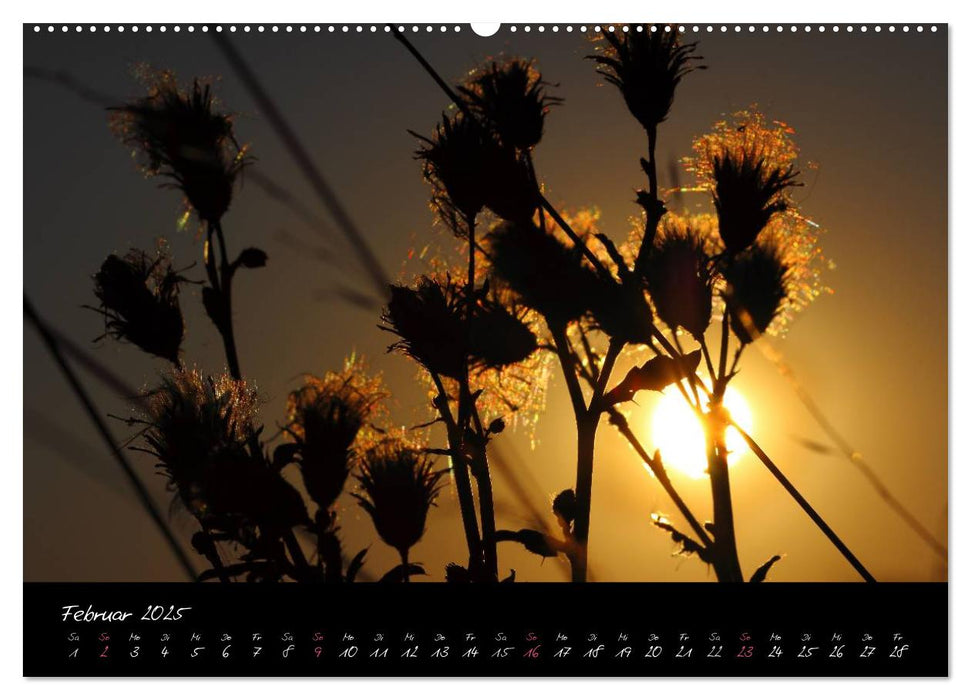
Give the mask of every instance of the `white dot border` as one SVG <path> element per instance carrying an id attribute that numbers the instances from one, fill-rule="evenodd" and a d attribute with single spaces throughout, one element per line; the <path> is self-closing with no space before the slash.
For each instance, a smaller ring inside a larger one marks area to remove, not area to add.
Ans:
<path id="1" fill-rule="evenodd" d="M 505 33 L 513 34 L 595 32 L 604 30 L 623 33 L 650 31 L 675 32 L 686 35 L 719 33 L 729 35 L 785 33 L 849 34 L 892 33 L 900 32 L 911 35 L 940 33 L 947 25 L 925 24 L 838 24 L 834 25 L 750 24 L 677 24 L 606 24 L 508 24 L 501 26 L 495 36 Z M 467 25 L 444 25 L 420 24 L 406 25 L 372 24 L 162 24 L 69 25 L 65 24 L 27 24 L 34 33 L 62 34 L 131 33 L 175 33 L 206 34 L 212 31 L 234 33 L 339 34 L 363 34 L 390 33 L 394 26 L 401 34 L 463 33 L 478 37 Z"/>

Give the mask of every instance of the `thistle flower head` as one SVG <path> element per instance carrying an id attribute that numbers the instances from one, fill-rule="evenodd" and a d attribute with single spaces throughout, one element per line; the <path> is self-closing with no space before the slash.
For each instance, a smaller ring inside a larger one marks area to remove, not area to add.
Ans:
<path id="1" fill-rule="evenodd" d="M 122 141 L 142 157 L 144 171 L 151 176 L 160 175 L 171 179 L 182 192 L 202 221 L 216 223 L 230 207 L 235 179 L 247 164 L 246 149 L 239 147 L 234 136 L 232 116 L 218 110 L 210 85 L 196 78 L 189 90 L 181 89 L 171 71 L 161 71 L 149 75 L 149 90 L 146 96 L 119 107 L 112 108 L 111 126 Z"/>
<path id="2" fill-rule="evenodd" d="M 498 137 L 503 145 L 525 152 L 538 144 L 542 137 L 545 118 L 551 105 L 561 104 L 562 99 L 546 94 L 546 88 L 550 86 L 535 68 L 533 62 L 520 59 L 513 59 L 500 64 L 494 62 L 472 73 L 466 82 L 457 88 L 478 118 Z"/>
<path id="3" fill-rule="evenodd" d="M 305 521 L 307 517 L 300 495 L 250 447 L 258 432 L 253 423 L 257 402 L 256 393 L 241 380 L 235 380 L 226 375 L 217 377 L 205 376 L 194 370 L 177 370 L 165 376 L 161 384 L 149 396 L 143 422 L 147 425 L 142 435 L 144 449 L 159 460 L 158 467 L 168 478 L 186 507 L 201 520 L 223 523 L 230 521 L 250 521 L 265 527 L 289 527 Z"/>
<path id="4" fill-rule="evenodd" d="M 430 139 L 410 131 L 422 143 L 415 156 L 423 162 L 423 174 L 433 187 L 432 206 L 453 231 L 462 235 L 465 221 L 474 219 L 483 208 L 488 208 L 501 218 L 517 221 L 530 219 L 536 207 L 536 190 L 525 164 L 512 148 L 503 145 L 478 122 L 460 115 L 449 117 L 445 115 Z"/>
<path id="5" fill-rule="evenodd" d="M 522 313 L 517 313 L 502 303 L 496 295 L 489 295 L 483 290 L 475 291 L 474 307 L 471 328 L 468 322 L 468 304 L 465 292 L 447 276 L 422 276 L 414 288 L 393 285 L 391 298 L 382 319 L 385 324 L 382 328 L 402 338 L 388 349 L 400 351 L 411 357 L 433 374 L 457 380 L 468 371 L 476 372 L 488 369 L 500 370 L 505 367 L 523 361 L 537 349 L 537 341 Z"/>
<path id="6" fill-rule="evenodd" d="M 535 310 L 554 325 L 564 325 L 579 318 L 590 309 L 591 291 L 598 288 L 600 281 L 596 273 L 583 263 L 580 252 L 571 249 L 549 232 L 542 230 L 534 224 L 514 224 L 506 222 L 493 227 L 486 236 L 486 245 L 494 276 L 513 291 L 525 306 Z"/>
<path id="7" fill-rule="evenodd" d="M 789 295 L 789 266 L 784 262 L 782 251 L 772 244 L 757 243 L 728 261 L 723 270 L 726 286 L 724 294 L 733 332 L 742 344 L 749 344 L 765 333 L 782 309 L 783 304 Z"/>
<path id="8" fill-rule="evenodd" d="M 435 470 L 431 458 L 424 452 L 399 440 L 390 440 L 377 444 L 362 455 L 360 473 L 357 477 L 362 492 L 354 495 L 362 507 L 371 517 L 378 534 L 385 543 L 404 554 L 419 541 L 424 533 L 427 514 L 441 487 L 439 483 L 445 472 Z"/>
<path id="9" fill-rule="evenodd" d="M 468 332 L 464 318 L 464 301 L 457 285 L 448 276 L 443 280 L 437 280 L 423 275 L 414 287 L 391 285 L 391 297 L 382 317 L 384 325 L 380 327 L 399 336 L 400 340 L 390 346 L 389 350 L 399 351 L 415 360 L 431 373 L 455 379 L 462 377 L 465 371 L 468 346 Z"/>
<path id="10" fill-rule="evenodd" d="M 106 334 L 118 340 L 130 342 L 144 351 L 177 364 L 184 333 L 184 325 L 178 297 L 179 283 L 184 279 L 174 271 L 168 257 L 160 252 L 153 260 L 143 251 L 133 249 L 123 257 L 111 255 L 104 261 L 100 269 L 94 276 L 95 294 L 100 302 L 99 312 L 103 314 Z"/>
<path id="11" fill-rule="evenodd" d="M 727 150 L 714 155 L 712 162 L 712 174 L 714 181 L 713 199 L 718 217 L 720 235 L 727 251 L 732 255 L 753 244 L 773 215 L 786 209 L 787 205 L 783 193 L 795 184 L 796 173 L 792 164 L 784 167 L 771 165 L 761 152 L 753 149 Z"/>
<path id="12" fill-rule="evenodd" d="M 796 163 L 799 153 L 793 138 L 794 130 L 783 122 L 770 122 L 754 107 L 736 113 L 714 125 L 713 129 L 693 142 L 694 156 L 684 159 L 688 171 L 694 173 L 701 188 L 711 191 L 717 214 L 719 235 L 728 254 L 734 254 L 750 246 L 779 214 L 792 208 L 787 191 L 796 184 Z"/>
<path id="13" fill-rule="evenodd" d="M 713 282 L 709 267 L 709 258 L 705 249 L 705 242 L 700 233 L 686 225 L 683 221 L 672 217 L 664 217 L 660 234 L 654 242 L 649 254 L 645 259 L 643 274 L 657 314 L 672 330 L 683 328 L 697 339 L 701 339 L 710 322 L 712 310 L 712 290 Z"/>
<path id="14" fill-rule="evenodd" d="M 523 362 L 537 350 L 538 345 L 536 337 L 525 318 L 525 312 L 516 310 L 512 305 L 504 305 L 497 294 L 481 299 L 475 307 L 471 330 L 470 343 L 472 359 L 477 368 L 499 370 Z"/>
<path id="15" fill-rule="evenodd" d="M 352 467 L 353 446 L 360 433 L 380 409 L 380 403 L 386 396 L 379 377 L 369 377 L 361 360 L 353 358 L 346 362 L 343 370 L 339 372 L 330 371 L 319 377 L 309 375 L 304 378 L 304 384 L 289 395 L 287 410 L 288 418 L 287 431 L 297 444 L 296 457 L 307 492 L 318 506 L 325 511 L 331 507 L 342 491 Z"/>
<path id="16" fill-rule="evenodd" d="M 611 338 L 631 344 L 648 344 L 652 341 L 653 315 L 644 293 L 643 286 L 635 280 L 627 279 L 620 283 L 603 276 L 597 276 L 595 284 L 590 287 L 588 294 L 588 303 L 593 321 L 593 325 Z"/>
<path id="17" fill-rule="evenodd" d="M 694 70 L 706 68 L 696 64 L 703 58 L 695 55 L 696 43 L 680 43 L 676 31 L 666 31 L 661 27 L 644 27 L 644 31 L 614 32 L 604 29 L 598 41 L 599 53 L 589 57 L 598 64 L 599 71 L 604 79 L 619 88 L 631 113 L 649 133 L 666 119 L 673 103 L 676 89 L 683 77 Z"/>

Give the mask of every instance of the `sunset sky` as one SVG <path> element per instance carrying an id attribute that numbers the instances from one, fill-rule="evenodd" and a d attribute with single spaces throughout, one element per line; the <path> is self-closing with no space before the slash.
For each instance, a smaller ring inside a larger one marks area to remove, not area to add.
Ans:
<path id="1" fill-rule="evenodd" d="M 947 33 L 938 33 L 710 34 L 695 35 L 709 70 L 687 76 L 660 134 L 658 159 L 662 166 L 690 153 L 691 141 L 724 115 L 753 105 L 795 128 L 807 185 L 794 194 L 804 214 L 823 227 L 819 242 L 833 265 L 822 281 L 831 288 L 794 321 L 786 338 L 772 340 L 826 416 L 936 538 L 947 539 Z M 378 312 L 349 305 L 336 290 L 371 291 L 351 252 L 212 40 L 202 33 L 36 34 L 25 29 L 24 65 L 68 72 L 82 85 L 122 100 L 141 93 L 131 69 L 139 62 L 174 70 L 180 78 L 219 77 L 217 92 L 257 161 L 252 169 L 282 185 L 326 223 L 317 231 L 250 181 L 243 184 L 224 223 L 231 250 L 256 245 L 270 253 L 269 266 L 238 278 L 234 298 L 241 365 L 265 399 L 262 417 L 271 435 L 283 419 L 286 396 L 304 374 L 336 369 L 351 351 L 364 355 L 392 389 L 395 422 L 409 426 L 427 417 L 414 363 L 384 352 L 391 338 L 377 328 Z M 232 39 L 255 69 L 391 275 L 409 277 L 423 270 L 408 251 L 455 244 L 435 223 L 408 129 L 430 134 L 448 101 L 390 34 L 235 33 Z M 94 302 L 90 277 L 107 254 L 167 238 L 179 268 L 201 258 L 201 244 L 191 231 L 179 231 L 180 196 L 142 177 L 108 128 L 105 111 L 57 84 L 24 79 L 24 286 L 43 316 L 135 386 L 149 386 L 164 368 L 128 345 L 89 343 L 102 331 L 99 316 L 80 307 Z M 32 330 L 24 338 L 24 564 L 26 580 L 178 580 L 179 570 Z M 456 81 L 486 58 L 503 55 L 534 58 L 565 104 L 553 108 L 535 158 L 548 198 L 561 209 L 597 206 L 602 230 L 622 242 L 637 211 L 632 190 L 645 184 L 637 160 L 647 150 L 643 133 L 613 86 L 603 85 L 587 56 L 592 48 L 579 33 L 500 32 L 489 39 L 437 31 L 415 35 L 413 42 L 448 80 Z M 947 567 L 880 499 L 862 475 L 829 442 L 780 373 L 756 350 L 749 350 L 734 385 L 748 400 L 754 436 L 878 580 L 944 580 Z M 596 580 L 671 581 L 715 580 L 702 562 L 673 558 L 673 542 L 650 524 L 651 512 L 677 512 L 633 453 L 605 423 L 598 436 L 589 561 Z M 854 581 L 858 576 L 756 459 L 744 454 L 731 470 L 741 564 L 748 573 L 776 553 L 785 557 L 772 571 L 773 580 Z M 535 448 L 523 431 L 501 435 L 498 445 L 544 512 L 553 493 L 574 485 L 572 419 L 562 380 L 555 372 L 548 407 L 535 432 Z M 455 491 L 445 490 L 413 555 L 439 581 L 446 563 L 464 558 Z M 196 288 L 188 286 L 182 302 L 187 322 L 186 361 L 210 372 L 223 369 L 222 343 L 203 313 Z M 347 497 L 340 513 L 347 552 L 372 544 L 367 571 L 378 575 L 394 563 L 396 554 L 380 541 L 364 513 Z M 525 581 L 567 580 L 563 565 L 500 544 L 500 567 Z M 498 526 L 509 529 L 532 526 L 528 513 L 497 474 Z M 708 482 L 673 473 L 675 484 L 700 516 L 711 517 Z M 650 448 L 654 397 L 639 398 L 630 423 Z M 132 457 L 165 512 L 171 498 L 148 458 Z M 126 414 L 123 402 L 86 378 L 102 413 Z M 175 510 L 172 523 L 187 543 L 194 522 Z M 307 253 L 309 245 L 329 249 L 331 262 Z M 130 429 L 115 420 L 111 426 L 120 441 Z M 672 185 L 667 167 L 661 168 L 661 188 Z M 830 452 L 806 448 L 807 441 L 829 446 Z M 686 203 L 707 206 L 697 195 Z"/>

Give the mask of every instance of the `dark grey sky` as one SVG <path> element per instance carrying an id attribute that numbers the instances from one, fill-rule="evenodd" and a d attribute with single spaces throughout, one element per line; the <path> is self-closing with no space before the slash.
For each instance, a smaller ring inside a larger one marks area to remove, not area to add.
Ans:
<path id="1" fill-rule="evenodd" d="M 929 529 L 946 538 L 947 294 L 947 36 L 944 28 L 935 34 L 702 34 L 699 48 L 710 70 L 687 77 L 660 137 L 660 162 L 689 154 L 691 140 L 726 113 L 757 103 L 769 117 L 791 123 L 805 158 L 818 164 L 799 195 L 805 213 L 826 228 L 820 245 L 837 266 L 824 280 L 836 292 L 813 303 L 779 345 L 826 412 Z M 385 34 L 236 34 L 232 36 L 294 127 L 390 273 L 400 274 L 410 248 L 449 241 L 434 231 L 408 128 L 429 133 L 447 100 L 393 38 Z M 87 343 L 100 333 L 98 316 L 79 307 L 92 301 L 90 277 L 106 255 L 167 237 L 179 264 L 197 260 L 202 249 L 191 233 L 176 231 L 180 197 L 143 178 L 107 128 L 105 112 L 55 84 L 24 80 L 24 285 L 40 311 L 70 338 Z M 367 355 L 395 392 L 398 421 L 408 422 L 422 405 L 409 362 L 383 353 L 389 338 L 376 328 L 376 315 L 348 305 L 332 293 L 340 285 L 368 289 L 335 229 L 324 242 L 297 217 L 249 182 L 238 195 L 224 223 L 233 250 L 255 244 L 270 252 L 270 265 L 239 280 L 235 301 L 241 363 L 267 400 L 263 418 L 270 427 L 282 419 L 284 399 L 301 374 L 335 368 L 352 349 Z M 25 445 L 24 449 L 25 575 L 29 580 L 174 579 L 178 573 L 31 330 L 24 340 Z M 502 54 L 533 57 L 566 102 L 551 113 L 536 159 L 551 201 L 566 208 L 597 205 L 604 231 L 621 241 L 628 231 L 633 189 L 641 184 L 642 133 L 613 88 L 600 86 L 581 35 L 502 32 L 486 40 L 466 30 L 459 34 L 421 33 L 412 40 L 447 78 L 456 80 L 486 57 Z M 848 462 L 801 448 L 795 438 L 824 438 L 770 364 L 751 352 L 738 383 L 753 408 L 756 436 L 880 579 L 935 579 L 944 572 L 916 537 L 899 523 Z M 207 35 L 33 33 L 27 29 L 24 47 L 25 65 L 69 72 L 84 85 L 121 98 L 139 94 L 130 70 L 137 62 L 174 70 L 179 77 L 220 76 L 218 95 L 238 116 L 237 135 L 251 146 L 257 169 L 325 216 L 270 128 Z M 672 510 L 657 486 L 606 428 L 595 484 L 592 544 L 592 565 L 601 579 L 690 580 L 706 576 L 698 562 L 673 562 L 670 542 L 647 524 L 651 510 Z M 752 459 L 735 467 L 742 566 L 750 570 L 776 552 L 788 555 L 776 579 L 853 580 L 853 572 Z M 550 410 L 540 423 L 535 452 L 522 435 L 507 438 L 536 485 L 536 501 L 572 484 L 571 441 L 560 438 L 569 421 L 562 384 L 554 379 Z M 462 553 L 453 498 L 448 494 L 432 519 L 417 557 L 435 570 Z M 194 297 L 184 301 L 188 325 L 187 360 L 211 371 L 222 367 L 221 345 Z M 107 343 L 92 352 L 138 387 L 150 383 L 160 368 L 132 348 Z M 500 555 L 525 580 L 561 579 L 561 569 L 509 548 Z M 367 521 L 348 503 L 343 516 L 350 549 L 378 541 Z M 281 233 L 332 248 L 337 268 L 282 243 Z M 522 528 L 525 515 L 499 484 L 501 527 Z M 136 461 L 164 507 L 169 499 L 147 460 Z M 118 399 L 90 384 L 103 412 L 124 412 Z M 706 486 L 685 481 L 685 495 L 705 513 Z M 393 557 L 378 543 L 372 549 L 376 569 Z M 646 427 L 649 401 L 632 417 Z M 190 525 L 174 516 L 177 529 L 189 535 Z"/>

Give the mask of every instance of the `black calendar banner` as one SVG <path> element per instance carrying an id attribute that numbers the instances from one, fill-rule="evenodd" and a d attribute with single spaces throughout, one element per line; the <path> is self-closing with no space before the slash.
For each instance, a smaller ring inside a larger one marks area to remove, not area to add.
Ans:
<path id="1" fill-rule="evenodd" d="M 24 505 L 25 675 L 40 676 L 943 676 L 948 668 L 948 25 L 941 23 L 768 24 L 650 23 L 407 24 L 407 23 L 24 24 Z"/>
<path id="2" fill-rule="evenodd" d="M 25 585 L 25 676 L 556 676 L 945 676 L 948 672 L 947 584 L 781 584 L 723 587 L 710 584 L 597 584 L 581 590 L 569 585 L 544 584 L 494 585 L 479 589 L 443 584 L 325 587 L 296 584 L 287 587 L 173 584 L 35 584 Z"/>

